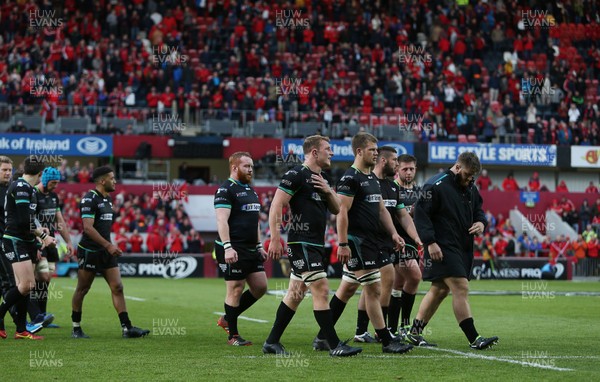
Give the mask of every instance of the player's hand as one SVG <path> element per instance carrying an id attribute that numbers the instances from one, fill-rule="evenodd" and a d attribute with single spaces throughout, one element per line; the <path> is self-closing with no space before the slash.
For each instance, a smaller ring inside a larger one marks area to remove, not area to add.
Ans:
<path id="1" fill-rule="evenodd" d="M 229 248 L 225 250 L 225 261 L 227 264 L 231 264 L 237 262 L 238 260 L 238 255 L 236 251 L 232 248 Z"/>
<path id="2" fill-rule="evenodd" d="M 468 234 L 482 234 L 485 228 L 484 224 L 480 222 L 475 222 L 471 227 L 468 232 L 470 233 Z"/>
<path id="3" fill-rule="evenodd" d="M 41 249 L 43 249 L 47 247 L 55 247 L 56 245 L 56 240 L 54 237 L 50 236 L 46 236 L 42 241 L 42 245 Z"/>
<path id="4" fill-rule="evenodd" d="M 351 252 L 349 246 L 342 247 L 338 246 L 337 251 L 337 259 L 343 264 L 347 264 L 351 256 Z"/>
<path id="5" fill-rule="evenodd" d="M 73 254 L 74 253 L 74 249 L 72 243 L 67 243 L 66 246 L 67 250 L 66 255 L 69 256 Z"/>
<path id="6" fill-rule="evenodd" d="M 311 177 L 313 186 L 322 194 L 326 195 L 332 193 L 332 190 L 327 181 L 319 174 L 319 175 L 316 174 L 312 174 Z"/>
<path id="7" fill-rule="evenodd" d="M 401 236 L 398 234 L 396 233 L 392 235 L 392 240 L 394 244 L 394 250 L 404 253 L 405 246 L 405 242 Z"/>
<path id="8" fill-rule="evenodd" d="M 108 253 L 112 256 L 117 256 L 117 257 L 122 255 L 122 250 L 117 246 L 113 244 L 110 244 L 106 249 Z"/>
<path id="9" fill-rule="evenodd" d="M 38 261 L 39 262 L 42 258 L 42 253 L 41 251 L 37 251 L 37 253 L 36 257 Z"/>
<path id="10" fill-rule="evenodd" d="M 280 241 L 271 239 L 268 250 L 268 256 L 274 260 L 279 260 L 284 253 L 283 247 Z"/>
<path id="11" fill-rule="evenodd" d="M 268 255 L 263 248 L 261 248 L 258 250 L 260 257 L 261 255 L 261 259 L 264 263 L 268 258 Z"/>
<path id="12" fill-rule="evenodd" d="M 428 251 L 432 260 L 435 261 L 442 261 L 443 259 L 443 255 L 441 250 L 437 243 L 433 243 L 428 246 Z"/>
<path id="13" fill-rule="evenodd" d="M 424 253 L 424 245 L 420 239 L 421 238 L 417 238 L 415 241 L 415 242 L 417 246 L 417 250 L 419 257 L 423 257 Z"/>

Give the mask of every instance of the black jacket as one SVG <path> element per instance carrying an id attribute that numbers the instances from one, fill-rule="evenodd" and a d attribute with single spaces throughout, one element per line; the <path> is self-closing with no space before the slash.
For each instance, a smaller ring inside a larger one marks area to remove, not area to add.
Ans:
<path id="1" fill-rule="evenodd" d="M 455 180 L 455 174 L 449 170 L 438 174 L 428 180 L 423 187 L 421 196 L 415 206 L 415 225 L 426 251 L 428 245 L 436 242 L 440 247 L 443 254 L 452 252 L 458 255 L 473 254 L 473 235 L 468 233 L 471 226 L 478 221 L 486 226 L 487 222 L 482 206 L 483 201 L 476 187 L 472 185 L 463 190 Z"/>

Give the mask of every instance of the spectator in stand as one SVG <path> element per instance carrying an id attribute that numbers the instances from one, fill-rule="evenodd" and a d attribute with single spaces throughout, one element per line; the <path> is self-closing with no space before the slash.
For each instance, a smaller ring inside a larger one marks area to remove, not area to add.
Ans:
<path id="1" fill-rule="evenodd" d="M 496 219 L 493 215 L 490 210 L 487 210 L 485 214 L 487 222 L 488 223 L 486 229 L 489 232 L 495 233 L 496 229 L 496 225 L 497 223 Z"/>
<path id="2" fill-rule="evenodd" d="M 528 255 L 530 257 L 538 257 L 542 255 L 542 245 L 537 238 L 538 237 L 533 237 L 533 239 L 529 240 L 528 247 L 527 245 Z"/>
<path id="3" fill-rule="evenodd" d="M 160 228 L 156 227 L 149 231 L 146 241 L 146 245 L 148 253 L 153 253 L 164 252 L 166 248 L 166 242 L 164 236 L 159 233 L 159 229 Z"/>
<path id="4" fill-rule="evenodd" d="M 599 192 L 597 187 L 595 186 L 593 181 L 590 181 L 589 186 L 585 189 L 585 193 L 593 193 L 598 194 Z"/>
<path id="5" fill-rule="evenodd" d="M 540 191 L 541 183 L 540 185 L 539 173 L 537 172 L 533 172 L 532 177 L 531 176 L 528 183 L 528 187 L 529 191 L 536 192 Z"/>
<path id="6" fill-rule="evenodd" d="M 131 253 L 142 253 L 143 238 L 136 228 L 129 237 L 129 244 Z"/>
<path id="7" fill-rule="evenodd" d="M 592 210 L 588 203 L 588 199 L 584 199 L 579 211 L 579 217 L 582 229 L 585 227 L 587 227 L 592 217 Z"/>
<path id="8" fill-rule="evenodd" d="M 490 186 L 492 185 L 492 181 L 488 174 L 487 170 L 483 169 L 480 176 L 478 178 L 476 182 L 476 184 L 480 191 L 485 191 L 489 190 Z"/>
<path id="9" fill-rule="evenodd" d="M 585 241 L 587 243 L 594 239 L 598 237 L 598 235 L 594 229 L 593 228 L 591 224 L 587 224 L 586 227 L 585 231 L 582 232 L 582 237 Z"/>
<path id="10" fill-rule="evenodd" d="M 204 241 L 200 234 L 196 230 L 192 228 L 189 232 L 186 238 L 187 244 L 187 253 L 199 254 L 204 252 Z"/>
<path id="11" fill-rule="evenodd" d="M 502 187 L 504 191 L 518 191 L 519 187 L 517 182 L 514 178 L 514 174 L 513 171 L 510 171 L 505 179 L 503 180 Z"/>
<path id="12" fill-rule="evenodd" d="M 565 181 L 563 180 L 561 180 L 556 188 L 556 192 L 564 192 L 568 193 L 569 191 Z"/>
<path id="13" fill-rule="evenodd" d="M 567 258 L 567 253 L 571 248 L 570 241 L 563 235 L 561 234 L 556 237 L 554 241 L 551 242 L 550 249 L 550 261 L 555 262 L 560 257 Z"/>
<path id="14" fill-rule="evenodd" d="M 498 233 L 507 238 L 513 238 L 515 233 L 515 230 L 511 223 L 509 218 L 507 218 L 498 228 Z"/>
<path id="15" fill-rule="evenodd" d="M 171 225 L 170 228 L 169 233 L 167 237 L 167 249 L 172 253 L 184 253 L 184 241 L 182 236 L 179 230 L 175 225 Z"/>
<path id="16" fill-rule="evenodd" d="M 587 256 L 591 258 L 598 258 L 599 246 L 599 242 L 597 237 L 594 237 L 594 238 L 587 242 L 586 241 L 587 251 Z"/>
<path id="17" fill-rule="evenodd" d="M 508 246 L 508 242 L 504 236 L 500 234 L 498 234 L 495 239 L 494 246 L 494 250 L 496 257 L 504 257 L 506 254 L 506 247 Z"/>
<path id="18" fill-rule="evenodd" d="M 578 235 L 577 239 L 572 241 L 571 243 L 571 247 L 574 253 L 574 258 L 578 261 L 585 258 L 587 254 L 587 244 L 583 238 L 581 234 L 579 235 Z"/>
<path id="19" fill-rule="evenodd" d="M 551 206 L 548 208 L 561 216 L 562 216 L 563 208 L 561 204 L 560 205 L 557 199 L 553 199 L 552 202 Z"/>
<path id="20" fill-rule="evenodd" d="M 123 253 L 127 252 L 127 247 L 128 239 L 126 235 L 126 231 L 125 227 L 120 227 L 119 231 L 117 232 L 115 236 L 114 243 L 120 248 Z"/>
<path id="21" fill-rule="evenodd" d="M 562 210 L 570 213 L 571 212 L 576 211 L 576 209 L 574 203 L 569 199 L 565 196 L 562 196 L 560 203 Z"/>

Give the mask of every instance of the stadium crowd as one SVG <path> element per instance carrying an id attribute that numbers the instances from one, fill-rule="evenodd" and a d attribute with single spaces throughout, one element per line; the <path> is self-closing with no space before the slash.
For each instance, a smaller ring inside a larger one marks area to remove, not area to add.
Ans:
<path id="1" fill-rule="evenodd" d="M 213 118 L 240 118 L 239 110 L 252 110 L 257 121 L 312 121 L 361 125 L 396 125 L 401 117 L 421 125 L 421 140 L 444 140 L 472 136 L 479 140 L 520 141 L 522 136 L 532 143 L 599 145 L 598 79 L 600 75 L 600 40 L 599 9 L 596 1 L 544 2 L 533 8 L 516 1 L 474 1 L 465 6 L 437 1 L 406 2 L 341 0 L 284 2 L 242 1 L 134 1 L 126 3 L 65 0 L 58 9 L 51 1 L 27 1 L 1 4 L 0 37 L 0 100 L 30 113 L 37 104 L 48 120 L 58 114 L 89 115 L 94 123 L 102 124 L 102 115 L 144 120 L 158 113 L 184 109 L 209 111 Z M 106 132 L 118 133 L 108 126 L 100 126 Z"/>

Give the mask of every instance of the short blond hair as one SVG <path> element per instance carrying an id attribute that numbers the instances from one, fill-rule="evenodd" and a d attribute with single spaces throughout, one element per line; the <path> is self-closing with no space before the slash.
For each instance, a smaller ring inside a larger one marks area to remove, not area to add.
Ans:
<path id="1" fill-rule="evenodd" d="M 364 132 L 360 132 L 355 135 L 352 139 L 352 143 L 351 143 L 353 154 L 356 155 L 358 149 L 364 149 L 369 143 L 373 143 L 377 144 L 378 141 L 376 137 L 369 133 Z"/>
<path id="2" fill-rule="evenodd" d="M 316 149 L 318 150 L 322 141 L 330 142 L 330 139 L 328 137 L 319 135 L 313 135 L 306 138 L 305 139 L 303 143 L 303 152 L 305 155 L 310 153 L 311 150 Z"/>

